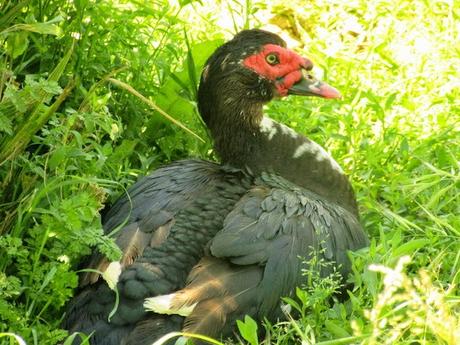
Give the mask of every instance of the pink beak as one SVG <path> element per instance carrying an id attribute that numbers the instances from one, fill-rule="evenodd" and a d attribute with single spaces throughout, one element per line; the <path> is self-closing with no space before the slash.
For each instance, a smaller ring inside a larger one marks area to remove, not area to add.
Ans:
<path id="1" fill-rule="evenodd" d="M 298 95 L 313 96 L 317 96 L 329 99 L 340 98 L 342 97 L 339 91 L 333 87 L 310 76 L 306 78 L 302 77 L 302 79 L 296 83 L 288 90 L 288 94 Z"/>

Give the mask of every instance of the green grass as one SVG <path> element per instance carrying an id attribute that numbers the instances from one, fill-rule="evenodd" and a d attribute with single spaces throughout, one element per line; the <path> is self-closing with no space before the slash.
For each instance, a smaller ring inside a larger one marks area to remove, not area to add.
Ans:
<path id="1" fill-rule="evenodd" d="M 95 246 L 114 259 L 119 254 L 111 240 L 102 234 L 99 212 L 104 203 L 111 202 L 140 175 L 170 161 L 186 157 L 212 158 L 211 146 L 168 121 L 155 109 L 155 104 L 199 136 L 208 139 L 195 108 L 196 80 L 204 60 L 216 46 L 241 28 L 275 24 L 297 44 L 295 49 L 315 61 L 315 73 L 342 91 L 344 99 L 336 101 L 292 97 L 271 103 L 266 113 L 321 143 L 341 164 L 353 180 L 360 207 L 362 222 L 372 239 L 370 248 L 351 255 L 354 263 L 353 288 L 345 302 L 331 297 L 337 287 L 333 279 L 323 280 L 311 276 L 312 285 L 297 290 L 296 297 L 286 300 L 300 316 L 267 327 L 266 344 L 460 344 L 460 129 L 460 3 L 456 1 L 273 1 L 267 4 L 258 1 L 182 2 L 180 6 L 166 3 L 63 1 L 48 2 L 28 0 L 19 2 L 4 1 L 0 6 L 0 303 L 0 344 L 18 343 L 9 333 L 19 335 L 29 344 L 55 344 L 69 336 L 59 326 L 65 303 L 71 298 L 77 282 L 76 265 Z M 239 325 L 244 343 L 257 344 L 255 326 L 248 318 Z M 133 89 L 148 99 L 150 103 L 138 96 Z"/>

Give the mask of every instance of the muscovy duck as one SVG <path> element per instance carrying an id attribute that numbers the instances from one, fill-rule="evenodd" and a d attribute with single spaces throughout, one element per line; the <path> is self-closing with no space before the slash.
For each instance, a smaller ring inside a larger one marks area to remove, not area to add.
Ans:
<path id="1" fill-rule="evenodd" d="M 303 282 L 301 257 L 307 260 L 316 254 L 320 260 L 335 263 L 322 268 L 323 275 L 335 266 L 345 278 L 351 269 L 347 251 L 366 247 L 368 240 L 360 224 L 353 189 L 341 168 L 322 147 L 286 126 L 263 115 L 263 105 L 276 97 L 283 97 L 289 94 L 333 98 L 340 97 L 339 91 L 307 74 L 313 66 L 311 61 L 286 48 L 286 43 L 278 36 L 265 30 L 244 30 L 216 50 L 208 60 L 202 72 L 198 96 L 199 111 L 213 137 L 215 150 L 221 159 L 222 164 L 201 160 L 184 160 L 166 166 L 141 179 L 106 213 L 103 226 L 108 233 L 120 226 L 115 239 L 124 254 L 119 263 L 110 263 L 102 255 L 94 253 L 89 266 L 100 271 L 120 270 L 116 284 L 119 300 L 116 312 L 109 317 L 115 303 L 115 294 L 96 273 L 86 273 L 82 276 L 80 291 L 70 304 L 64 323 L 65 329 L 92 334 L 91 345 L 150 344 L 169 331 L 178 330 L 200 333 L 215 337 L 231 335 L 236 320 L 247 314 L 258 320 L 266 318 L 273 320 L 280 316 L 280 298 L 291 294 Z"/>

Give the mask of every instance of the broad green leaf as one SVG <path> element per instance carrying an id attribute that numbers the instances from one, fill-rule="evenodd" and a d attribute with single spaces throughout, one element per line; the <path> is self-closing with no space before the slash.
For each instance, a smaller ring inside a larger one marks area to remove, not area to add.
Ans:
<path id="1" fill-rule="evenodd" d="M 24 31 L 33 32 L 41 34 L 48 34 L 58 36 L 62 34 L 61 28 L 55 24 L 53 24 L 63 20 L 63 18 L 59 16 L 47 22 L 41 23 L 36 23 L 18 24 L 14 25 L 7 29 L 1 32 L 0 33 L 4 35 L 7 34 L 18 31 Z"/>
<path id="2" fill-rule="evenodd" d="M 28 33 L 26 32 L 16 32 L 18 33 L 13 33 L 9 35 L 8 34 L 7 45 L 7 51 L 10 56 L 15 60 L 18 56 L 22 55 L 27 48 L 29 43 L 28 37 Z"/>
<path id="3" fill-rule="evenodd" d="M 392 257 L 397 258 L 401 256 L 414 254 L 414 252 L 429 245 L 432 241 L 428 239 L 414 239 L 399 245 L 399 246 L 394 249 L 392 253 Z"/>
<path id="4" fill-rule="evenodd" d="M 244 322 L 240 320 L 237 320 L 237 326 L 240 333 L 242 337 L 252 345 L 257 345 L 259 344 L 257 332 L 258 327 L 257 324 L 250 316 L 246 315 L 244 319 Z"/>
<path id="5" fill-rule="evenodd" d="M 327 329 L 328 330 L 336 337 L 341 338 L 350 337 L 350 336 L 349 332 L 342 327 L 341 327 L 339 322 L 335 322 L 334 320 L 325 320 L 325 325 Z"/>

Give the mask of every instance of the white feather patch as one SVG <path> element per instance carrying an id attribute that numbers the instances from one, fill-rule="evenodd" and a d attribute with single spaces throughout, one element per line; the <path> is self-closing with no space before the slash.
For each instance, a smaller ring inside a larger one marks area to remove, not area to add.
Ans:
<path id="1" fill-rule="evenodd" d="M 195 303 L 189 306 L 188 305 L 184 305 L 179 308 L 173 308 L 173 301 L 177 294 L 173 293 L 174 294 L 163 295 L 149 298 L 145 299 L 144 304 L 144 308 L 149 311 L 152 311 L 159 314 L 166 314 L 170 315 L 174 314 L 183 316 L 187 316 L 191 314 L 197 303 Z"/>
<path id="2" fill-rule="evenodd" d="M 107 268 L 102 274 L 103 279 L 105 280 L 110 288 L 110 289 L 114 290 L 118 282 L 119 277 L 121 273 L 121 265 L 119 261 L 115 261 L 110 263 Z"/>

